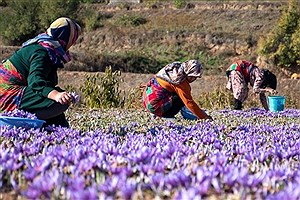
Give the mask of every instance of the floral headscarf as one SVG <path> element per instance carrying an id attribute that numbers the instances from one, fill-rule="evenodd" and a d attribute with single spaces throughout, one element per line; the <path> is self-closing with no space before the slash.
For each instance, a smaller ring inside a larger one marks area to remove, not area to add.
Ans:
<path id="1" fill-rule="evenodd" d="M 182 63 L 180 62 L 174 62 L 170 64 L 167 65 L 159 71 L 156 75 L 156 77 L 160 78 L 170 83 L 175 84 L 179 84 L 185 80 L 187 76 L 200 78 L 202 76 L 203 70 L 202 64 L 197 60 L 190 60 Z"/>
<path id="2" fill-rule="evenodd" d="M 69 62 L 71 59 L 68 49 L 76 42 L 81 31 L 81 27 L 77 23 L 72 20 L 68 18 L 63 17 L 59 18 L 52 23 L 45 33 L 40 34 L 34 38 L 27 41 L 22 45 L 23 47 L 34 43 L 39 43 L 48 50 L 48 53 L 53 64 L 60 64 Z"/>

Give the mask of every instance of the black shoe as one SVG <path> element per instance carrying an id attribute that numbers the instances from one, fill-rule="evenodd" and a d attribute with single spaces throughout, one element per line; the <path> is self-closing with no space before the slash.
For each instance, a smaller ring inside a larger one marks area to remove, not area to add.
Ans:
<path id="1" fill-rule="evenodd" d="M 242 107 L 242 102 L 236 99 L 234 101 L 234 110 L 242 110 L 243 106 Z"/>

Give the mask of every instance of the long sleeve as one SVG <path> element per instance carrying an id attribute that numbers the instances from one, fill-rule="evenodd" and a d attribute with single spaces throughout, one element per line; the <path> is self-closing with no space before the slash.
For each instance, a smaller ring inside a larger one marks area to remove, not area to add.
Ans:
<path id="1" fill-rule="evenodd" d="M 53 68 L 54 66 L 49 65 L 49 61 L 48 63 L 46 58 L 45 60 L 45 55 L 42 55 L 38 53 L 32 56 L 30 60 L 30 65 L 29 74 L 27 79 L 28 83 L 28 87 L 31 87 L 34 91 L 38 92 L 41 96 L 47 97 L 48 94 L 53 90 L 55 86 L 53 82 L 48 80 L 49 75 L 51 74 L 50 78 L 51 77 L 56 77 L 57 80 L 57 74 L 53 72 Z"/>
<path id="2" fill-rule="evenodd" d="M 161 86 L 171 92 L 176 92 L 183 102 L 188 109 L 195 115 L 200 119 L 205 119 L 207 116 L 199 107 L 195 101 L 193 99 L 191 93 L 191 89 L 190 84 L 186 80 L 181 83 L 182 84 L 174 85 L 169 83 L 159 78 L 157 78 L 157 80 Z"/>
<path id="3" fill-rule="evenodd" d="M 58 82 L 57 70 L 57 66 L 53 65 L 49 57 L 47 50 L 38 44 L 30 45 L 26 47 L 22 48 L 13 55 L 10 60 L 21 74 L 27 79 L 27 87 L 30 88 L 40 96 L 47 97 L 50 92 L 54 89 Z"/>
<path id="4" fill-rule="evenodd" d="M 263 75 L 260 69 L 256 67 L 256 68 L 253 69 L 250 75 L 250 82 L 253 86 L 253 92 L 256 93 L 261 93 L 261 89 L 260 86 L 262 85 L 263 81 Z"/>
<path id="5" fill-rule="evenodd" d="M 259 93 L 259 96 L 261 103 L 265 110 L 269 110 L 266 96 L 264 93 Z"/>

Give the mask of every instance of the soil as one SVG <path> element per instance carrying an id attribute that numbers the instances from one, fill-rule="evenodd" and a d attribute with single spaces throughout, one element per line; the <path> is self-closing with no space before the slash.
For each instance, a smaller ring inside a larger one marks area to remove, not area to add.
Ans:
<path id="1" fill-rule="evenodd" d="M 227 77 L 224 75 L 204 75 L 201 79 L 197 79 L 196 81 L 191 84 L 192 90 L 193 95 L 198 96 L 205 92 L 210 92 L 216 89 L 225 89 L 227 81 Z M 299 103 L 300 95 L 300 79 L 294 79 L 279 77 L 278 80 L 278 89 L 279 95 L 285 95 L 297 101 L 299 105 L 296 107 L 300 108 L 300 101 Z M 124 90 L 127 94 L 131 89 L 138 88 L 142 84 L 147 82 L 154 74 L 145 74 L 125 73 L 121 73 L 121 90 Z M 60 86 L 64 88 L 65 87 L 71 86 L 78 90 L 84 83 L 86 74 L 93 74 L 93 72 L 77 72 L 63 71 L 59 71 Z"/>

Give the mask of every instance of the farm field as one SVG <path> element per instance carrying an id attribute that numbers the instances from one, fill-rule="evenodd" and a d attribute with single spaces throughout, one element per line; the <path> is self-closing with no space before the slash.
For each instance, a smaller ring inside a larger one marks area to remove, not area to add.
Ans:
<path id="1" fill-rule="evenodd" d="M 112 66 L 114 70 L 121 70 L 119 90 L 123 96 L 131 97 L 130 91 L 134 90 L 133 101 L 129 97 L 125 107 L 105 109 L 90 109 L 83 99 L 95 94 L 105 96 L 100 90 L 82 97 L 81 106 L 72 105 L 65 113 L 70 124 L 70 128 L 54 127 L 50 126 L 39 129 L 30 129 L 0 126 L 0 200 L 52 199 L 57 200 L 194 200 L 204 199 L 213 200 L 219 199 L 241 200 L 260 199 L 273 200 L 277 199 L 288 200 L 300 199 L 300 79 L 291 80 L 290 75 L 294 72 L 300 74 L 299 68 L 283 69 L 268 62 L 268 58 L 261 59 L 257 52 L 259 40 L 268 34 L 277 23 L 288 1 L 191 1 L 186 7 L 179 9 L 163 1 L 147 5 L 105 5 L 96 3 L 86 4 L 92 15 L 88 17 L 78 43 L 70 50 L 74 59 L 58 72 L 60 86 L 71 92 L 80 92 L 81 86 L 98 88 L 98 84 L 85 83 L 87 74 L 103 74 L 106 66 Z M 199 58 L 205 69 L 203 76 L 191 84 L 194 99 L 214 120 L 186 120 L 179 114 L 173 119 L 157 118 L 141 109 L 140 101 L 141 97 L 136 89 L 151 78 L 155 69 L 170 61 Z M 226 80 L 225 71 L 231 62 L 237 59 L 249 59 L 257 62 L 260 67 L 272 70 L 278 77 L 277 93 L 286 97 L 285 110 L 280 112 L 264 111 L 251 90 L 243 111 L 230 111 L 230 97 L 225 91 Z M 0 39 L 0 61 L 8 57 L 21 46 L 9 46 Z M 131 24 L 135 18 L 143 21 L 137 25 Z"/>
<path id="2" fill-rule="evenodd" d="M 122 110 L 118 109 L 100 110 L 96 109 L 87 111 L 79 108 L 72 108 L 66 113 L 72 128 L 48 127 L 41 130 L 16 128 L 0 127 L 0 161 L 1 170 L 0 199 L 204 199 L 300 199 L 300 176 L 299 172 L 300 162 L 300 110 L 288 109 L 278 113 L 268 112 L 261 109 L 253 109 L 242 111 L 219 110 L 213 111 L 207 110 L 213 117 L 215 121 L 191 121 L 185 120 L 179 115 L 173 120 L 155 118 L 142 110 Z"/>

